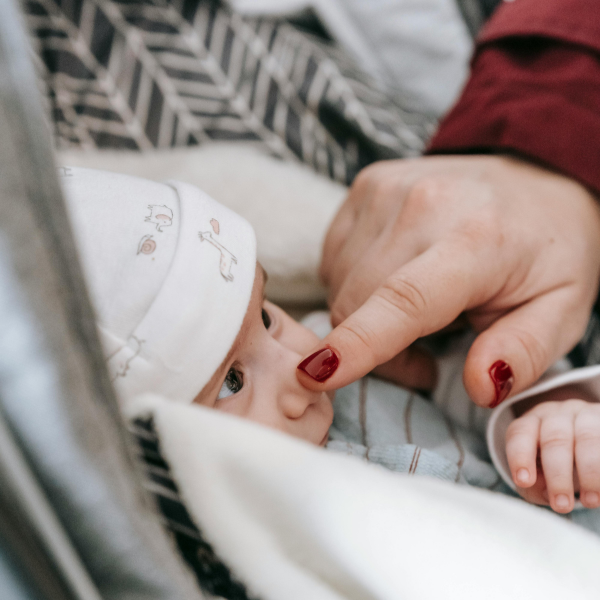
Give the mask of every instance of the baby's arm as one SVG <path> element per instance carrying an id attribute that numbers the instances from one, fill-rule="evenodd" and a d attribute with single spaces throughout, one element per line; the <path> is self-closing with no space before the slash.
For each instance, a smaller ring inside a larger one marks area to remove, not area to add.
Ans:
<path id="1" fill-rule="evenodd" d="M 510 425 L 506 433 L 506 453 L 512 476 L 520 494 L 528 501 L 537 504 L 550 505 L 557 513 L 568 513 L 574 508 L 574 492 L 579 491 L 582 504 L 588 508 L 600 507 L 600 403 L 591 401 L 578 389 L 565 387 L 529 399 L 512 407 L 517 417 Z"/>

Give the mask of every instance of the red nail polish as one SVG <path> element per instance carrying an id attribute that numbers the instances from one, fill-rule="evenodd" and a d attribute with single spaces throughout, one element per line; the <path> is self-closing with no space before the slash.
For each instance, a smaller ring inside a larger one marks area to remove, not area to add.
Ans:
<path id="1" fill-rule="evenodd" d="M 320 383 L 329 379 L 337 369 L 339 364 L 339 359 L 336 353 L 330 348 L 324 348 L 309 356 L 299 364 L 297 368 L 304 372 L 316 381 Z"/>
<path id="2" fill-rule="evenodd" d="M 490 376 L 495 387 L 495 400 L 490 404 L 489 408 L 494 408 L 500 404 L 509 395 L 514 383 L 514 376 L 511 367 L 506 362 L 499 360 L 494 363 L 489 370 Z"/>

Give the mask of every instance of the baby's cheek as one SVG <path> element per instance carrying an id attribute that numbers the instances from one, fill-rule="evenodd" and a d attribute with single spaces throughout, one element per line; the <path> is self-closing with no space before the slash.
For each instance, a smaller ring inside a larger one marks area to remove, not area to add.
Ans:
<path id="1" fill-rule="evenodd" d="M 246 416 L 245 415 L 245 404 L 239 401 L 239 399 L 234 395 L 229 397 L 221 399 L 212 406 L 213 409 L 230 414 L 242 417 Z"/>

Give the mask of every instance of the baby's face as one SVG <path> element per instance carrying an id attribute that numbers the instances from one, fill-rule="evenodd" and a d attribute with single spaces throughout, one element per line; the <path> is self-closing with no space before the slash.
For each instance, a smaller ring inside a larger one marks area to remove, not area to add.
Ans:
<path id="1" fill-rule="evenodd" d="M 302 357 L 318 343 L 318 338 L 314 333 L 295 321 L 282 310 L 264 299 L 265 273 L 258 264 L 252 294 L 242 327 L 230 352 L 210 381 L 195 399 L 194 402 L 229 413 L 240 416 L 287 433 L 318 445 L 324 445 L 333 419 L 332 399 L 324 392 L 311 392 L 300 384 L 296 376 L 296 368 Z"/>

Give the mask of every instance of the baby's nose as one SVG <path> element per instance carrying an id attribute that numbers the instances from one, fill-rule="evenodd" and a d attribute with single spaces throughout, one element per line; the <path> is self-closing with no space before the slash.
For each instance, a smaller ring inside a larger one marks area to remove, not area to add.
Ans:
<path id="1" fill-rule="evenodd" d="M 280 396 L 280 409 L 286 418 L 294 420 L 300 419 L 306 412 L 309 407 L 317 402 L 319 393 L 313 393 L 306 390 L 290 390 L 292 389 L 284 391 Z"/>
<path id="2" fill-rule="evenodd" d="M 285 365 L 281 364 L 279 371 L 279 387 L 278 400 L 281 411 L 286 418 L 291 419 L 298 419 L 302 417 L 310 406 L 318 401 L 321 392 L 314 392 L 305 388 L 299 382 L 296 376 L 297 354 L 293 352 L 294 356 L 285 360 Z"/>
<path id="3" fill-rule="evenodd" d="M 261 339 L 260 350 L 261 364 L 265 385 L 263 399 L 276 409 L 279 416 L 289 420 L 296 420 L 301 418 L 310 406 L 319 400 L 320 394 L 309 390 L 301 385 L 296 375 L 297 364 L 301 360 L 302 356 L 292 344 L 273 337 L 266 331 Z M 275 399 L 275 403 L 271 402 Z"/>

